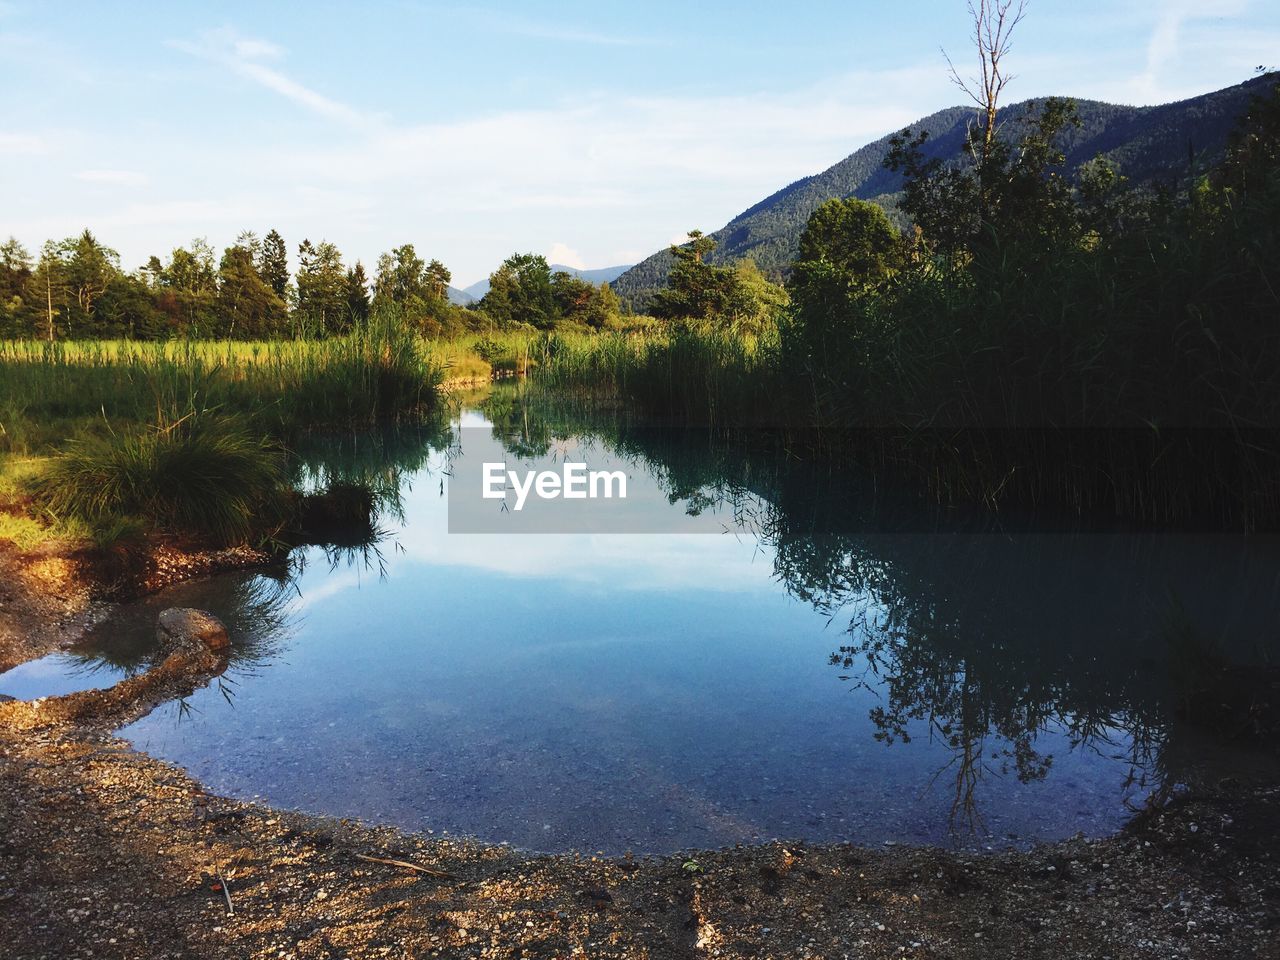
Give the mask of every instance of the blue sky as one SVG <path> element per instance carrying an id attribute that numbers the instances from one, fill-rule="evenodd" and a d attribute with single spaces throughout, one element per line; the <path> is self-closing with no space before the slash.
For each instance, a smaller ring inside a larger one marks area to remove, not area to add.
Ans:
<path id="1" fill-rule="evenodd" d="M 30 248 L 89 226 L 133 267 L 199 235 L 224 246 L 242 229 L 279 229 L 293 249 L 303 238 L 332 240 L 352 262 L 407 241 L 451 267 L 460 286 L 481 278 L 513 250 L 532 250 L 572 265 L 595 267 L 635 261 L 694 227 L 711 230 L 782 185 L 827 167 L 860 145 L 961 99 L 947 79 L 941 46 L 963 67 L 970 59 L 964 0 L 915 0 L 909 3 L 796 2 L 492 3 L 486 6 L 421 3 L 91 3 L 0 0 L 0 81 L 7 96 L 0 117 L 0 236 L 14 234 Z M 1054 93 L 1132 103 L 1165 102 L 1243 81 L 1257 65 L 1280 66 L 1280 5 L 1271 0 L 1032 1 L 1011 55 L 1010 101 Z"/>

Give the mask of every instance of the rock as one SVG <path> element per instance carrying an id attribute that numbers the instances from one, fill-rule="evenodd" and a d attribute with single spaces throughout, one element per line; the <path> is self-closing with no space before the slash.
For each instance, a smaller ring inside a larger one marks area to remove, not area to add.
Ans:
<path id="1" fill-rule="evenodd" d="M 190 608 L 170 608 L 163 611 L 158 618 L 157 637 L 163 644 L 178 646 L 198 645 L 215 652 L 221 652 L 230 648 L 230 639 L 226 628 L 222 622 L 207 612 Z"/>

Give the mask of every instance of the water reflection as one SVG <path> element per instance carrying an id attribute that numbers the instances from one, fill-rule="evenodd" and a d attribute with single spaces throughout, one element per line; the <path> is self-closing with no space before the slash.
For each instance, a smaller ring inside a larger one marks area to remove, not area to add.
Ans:
<path id="1" fill-rule="evenodd" d="M 535 848 L 667 849 L 788 835 L 867 841 L 1017 836 L 1018 842 L 1115 828 L 1127 803 L 1222 770 L 1275 775 L 1268 761 L 1206 741 L 1177 716 L 1188 682 L 1212 662 L 1254 663 L 1274 653 L 1280 601 L 1280 553 L 1274 538 L 1056 531 L 929 508 L 877 488 L 874 479 L 814 469 L 779 453 L 768 438 L 733 438 L 654 426 L 627 410 L 500 387 L 459 422 L 490 423 L 502 448 L 516 460 L 554 457 L 565 442 L 598 446 L 629 462 L 671 510 L 717 513 L 734 536 L 461 537 L 446 535 L 441 503 L 460 432 L 446 427 L 310 438 L 298 447 L 298 481 L 315 492 L 349 485 L 370 491 L 372 520 L 362 536 L 301 550 L 278 569 L 187 584 L 128 612 L 81 651 L 82 662 L 131 673 L 148 664 L 157 610 L 174 604 L 204 607 L 226 620 L 236 641 L 232 680 L 237 717 L 211 732 L 192 722 L 176 740 L 160 718 L 125 731 L 144 747 L 188 765 L 215 788 L 342 815 L 380 817 L 409 826 L 440 826 Z"/>
<path id="2" fill-rule="evenodd" d="M 263 669 L 287 649 L 301 625 L 295 607 L 297 595 L 296 571 L 286 564 L 256 570 L 235 572 L 172 587 L 161 595 L 121 607 L 118 615 L 90 630 L 82 641 L 64 654 L 76 670 L 87 676 L 104 671 L 122 678 L 135 676 L 158 664 L 166 652 L 156 644 L 156 625 L 160 611 L 172 606 L 197 606 L 216 611 L 235 641 L 229 652 L 230 680 L 237 675 L 251 675 Z"/>
<path id="3" fill-rule="evenodd" d="M 843 624 L 846 641 L 829 655 L 840 681 L 872 693 L 880 702 L 868 711 L 876 740 L 890 746 L 923 734 L 952 753 L 934 777 L 952 784 L 952 819 L 980 830 L 980 788 L 985 778 L 1014 776 L 1022 783 L 1045 780 L 1053 767 L 1054 753 L 1039 746 L 1046 739 L 1127 763 L 1126 786 L 1160 793 L 1203 774 L 1203 750 L 1180 748 L 1179 738 L 1197 742 L 1204 734 L 1177 722 L 1190 683 L 1224 664 L 1270 663 L 1280 648 L 1280 544 L 1271 536 L 1075 531 L 1046 532 L 1040 517 L 1000 517 L 941 509 L 876 489 L 874 478 L 830 472 L 790 460 L 769 437 L 726 437 L 639 421 L 627 410 L 541 396 L 534 390 L 495 398 L 485 407 L 510 453 L 535 457 L 559 437 L 590 434 L 637 460 L 690 512 L 727 507 L 735 528 L 756 535 L 773 553 L 775 575 L 791 594 Z"/>

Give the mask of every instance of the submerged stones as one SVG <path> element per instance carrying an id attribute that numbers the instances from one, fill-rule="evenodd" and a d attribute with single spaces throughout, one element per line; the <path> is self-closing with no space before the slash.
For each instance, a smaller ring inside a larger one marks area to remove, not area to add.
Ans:
<path id="1" fill-rule="evenodd" d="M 210 613 L 192 608 L 168 608 L 159 615 L 156 634 L 162 644 L 176 648 L 201 647 L 210 651 L 221 653 L 230 648 L 230 638 L 225 625 Z"/>

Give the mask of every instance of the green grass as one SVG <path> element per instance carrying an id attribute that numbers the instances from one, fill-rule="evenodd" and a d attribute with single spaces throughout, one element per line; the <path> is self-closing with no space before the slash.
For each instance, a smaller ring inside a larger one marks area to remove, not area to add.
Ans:
<path id="1" fill-rule="evenodd" d="M 123 435 L 99 436 L 72 442 L 52 460 L 35 485 L 36 498 L 53 516 L 81 521 L 108 540 L 117 540 L 139 521 L 159 529 L 196 537 L 222 545 L 246 542 L 273 534 L 288 520 L 289 503 L 284 452 L 277 443 L 252 431 L 245 423 L 217 415 L 192 414 L 174 422 Z"/>
<path id="2" fill-rule="evenodd" d="M 691 424 L 767 426 L 776 423 L 779 412 L 777 383 L 771 363 L 776 347 L 776 330 L 767 330 L 758 336 L 741 336 L 705 324 L 677 324 L 639 333 L 606 334 L 588 338 L 554 335 L 542 344 L 540 380 L 556 389 L 614 393 L 638 401 L 649 413 Z"/>
<path id="3" fill-rule="evenodd" d="M 295 438 L 314 428 L 418 420 L 438 406 L 443 364 L 391 313 L 381 313 L 350 335 L 325 340 L 265 343 L 6 342 L 0 346 L 0 537 L 26 550 L 60 534 L 114 542 L 143 527 L 223 543 L 263 540 L 287 522 L 288 478 L 285 450 Z"/>
<path id="4" fill-rule="evenodd" d="M 352 424 L 417 417 L 437 406 L 442 368 L 416 336 L 401 329 L 395 316 L 380 316 L 351 335 L 324 340 L 251 343 L 0 342 L 0 453 L 32 455 L 57 451 L 66 440 L 87 435 L 118 435 L 147 426 L 174 421 L 190 413 L 216 412 L 247 417 L 257 429 L 278 438 L 318 425 Z"/>

